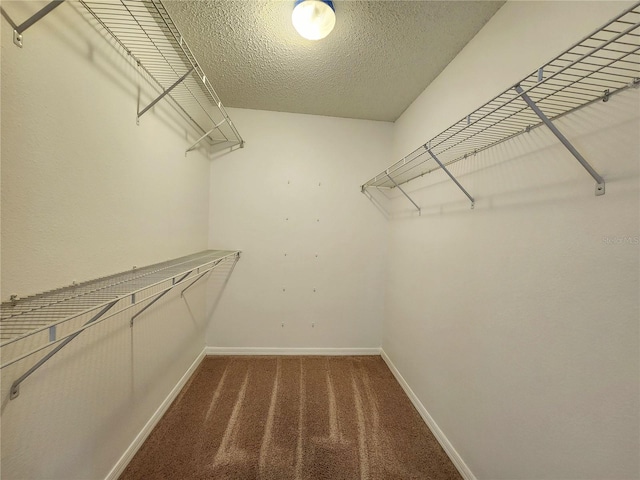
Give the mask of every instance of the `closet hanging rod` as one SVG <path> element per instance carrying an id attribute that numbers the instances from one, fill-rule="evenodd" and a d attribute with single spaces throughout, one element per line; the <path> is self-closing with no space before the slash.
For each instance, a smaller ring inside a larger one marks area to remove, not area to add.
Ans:
<path id="1" fill-rule="evenodd" d="M 428 151 L 433 152 L 444 166 L 469 158 L 482 151 L 542 125 L 549 125 L 537 114 L 541 112 L 548 121 L 555 120 L 597 101 L 608 101 L 610 97 L 632 87 L 640 86 L 640 31 L 640 1 L 621 13 L 605 25 L 591 33 L 517 84 L 521 89 L 521 93 L 511 87 L 495 97 L 362 185 L 363 192 L 370 187 L 391 189 L 442 168 L 438 163 L 432 163 L 433 158 L 424 154 Z M 595 194 L 604 193 L 604 185 L 598 173 L 584 163 L 580 162 L 599 184 Z M 525 95 L 539 110 L 532 109 L 525 99 Z"/>

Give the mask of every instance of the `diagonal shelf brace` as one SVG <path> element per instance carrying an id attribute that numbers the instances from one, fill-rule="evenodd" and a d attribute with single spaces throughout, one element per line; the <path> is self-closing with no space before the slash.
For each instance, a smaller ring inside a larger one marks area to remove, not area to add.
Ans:
<path id="1" fill-rule="evenodd" d="M 206 275 L 211 273 L 215 267 L 216 267 L 226 259 L 222 258 L 213 264 L 210 269 L 198 275 L 197 278 L 181 291 L 180 296 L 183 297 L 184 293 L 202 278 Z M 232 271 L 240 257 L 239 251 L 235 256 L 235 261 L 232 268 Z"/>
<path id="2" fill-rule="evenodd" d="M 558 129 L 544 113 L 540 109 L 535 103 L 524 91 L 520 85 L 516 85 L 515 90 L 533 111 L 569 151 L 580 163 L 594 179 L 596 182 L 595 196 L 600 196 L 605 194 L 605 181 L 592 167 L 570 142 Z"/>
<path id="3" fill-rule="evenodd" d="M 186 157 L 187 153 L 195 149 L 200 142 L 207 137 L 213 132 L 218 129 L 221 125 L 227 121 L 226 117 L 225 119 L 224 119 L 218 123 L 211 129 L 203 135 L 193 144 L 185 151 L 185 155 Z"/>
<path id="4" fill-rule="evenodd" d="M 15 45 L 21 48 L 23 47 L 22 39 L 22 33 L 36 23 L 53 10 L 62 4 L 66 0 L 53 0 L 29 18 L 19 25 L 15 25 L 11 20 L 10 22 L 14 28 L 13 33 L 13 41 Z"/>
<path id="5" fill-rule="evenodd" d="M 419 215 L 421 215 L 421 210 L 420 208 L 413 200 L 396 182 L 389 174 L 390 173 L 386 173 L 387 176 L 391 181 L 402 193 L 415 207 L 418 211 Z"/>
<path id="6" fill-rule="evenodd" d="M 211 273 L 214 270 L 212 269 L 198 275 L 195 280 L 182 290 L 179 297 L 183 297 L 185 292 L 202 278 L 206 275 Z M 216 262 L 213 266 L 214 268 L 221 262 Z"/>
<path id="7" fill-rule="evenodd" d="M 168 94 L 176 87 L 185 80 L 188 75 L 195 69 L 192 66 L 188 71 L 173 84 L 169 87 L 154 100 L 146 107 L 142 111 L 138 112 L 137 120 L 145 113 L 157 103 L 165 96 Z"/>
<path id="8" fill-rule="evenodd" d="M 427 144 L 425 144 L 424 147 L 429 154 L 434 160 L 445 172 L 450 178 L 467 197 L 471 202 L 471 208 L 473 209 L 475 205 L 475 200 L 450 172 L 440 160 L 436 156 L 431 149 L 429 149 Z"/>
<path id="9" fill-rule="evenodd" d="M 10 399 L 13 400 L 20 394 L 20 384 L 41 366 L 45 363 L 59 351 L 84 331 L 85 330 L 81 330 L 68 337 L 54 349 L 46 355 L 21 376 L 12 383 L 10 390 Z M 85 326 L 93 323 L 101 317 L 117 303 L 120 300 L 118 299 L 108 304 L 104 308 L 88 321 L 85 324 Z M 53 340 L 50 336 L 50 341 L 54 341 Z"/>
<path id="10" fill-rule="evenodd" d="M 134 319 L 140 315 L 154 304 L 170 291 L 172 290 L 174 286 L 178 284 L 187 278 L 193 271 L 192 269 L 186 273 L 177 281 L 175 280 L 175 276 L 172 280 L 172 288 L 167 289 L 161 293 L 153 300 L 138 312 L 131 317 L 130 322 L 130 326 L 133 327 Z"/>

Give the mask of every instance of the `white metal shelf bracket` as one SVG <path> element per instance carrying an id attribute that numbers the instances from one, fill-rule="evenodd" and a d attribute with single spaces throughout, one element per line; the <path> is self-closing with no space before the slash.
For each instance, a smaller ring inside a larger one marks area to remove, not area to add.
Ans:
<path id="1" fill-rule="evenodd" d="M 179 78 L 176 82 L 166 89 L 154 100 L 146 107 L 141 111 L 138 112 L 137 117 L 137 122 L 139 121 L 140 117 L 174 89 L 176 87 L 184 81 L 187 77 L 194 69 L 192 66 L 183 76 Z"/>
<path id="2" fill-rule="evenodd" d="M 199 144 L 212 133 L 216 130 L 224 123 L 228 120 L 225 118 L 214 126 L 213 128 L 208 131 L 203 135 L 185 151 L 185 156 L 191 151 L 195 149 L 197 146 Z"/>
<path id="3" fill-rule="evenodd" d="M 41 359 L 21 376 L 12 383 L 10 390 L 10 399 L 12 400 L 19 396 L 21 383 L 45 363 L 59 351 L 84 331 L 85 330 L 81 330 L 66 338 L 66 339 Z M 108 304 L 88 321 L 83 325 L 86 326 L 92 324 L 110 310 L 119 300 L 116 300 Z M 51 337 L 50 335 L 50 341 L 53 341 Z"/>
<path id="4" fill-rule="evenodd" d="M 471 202 L 471 209 L 473 209 L 475 205 L 475 200 L 450 172 L 445 166 L 429 148 L 427 144 L 425 144 L 424 147 L 429 154 L 440 167 L 450 178 L 466 196 Z"/>
<path id="5" fill-rule="evenodd" d="M 206 275 L 211 273 L 216 266 L 224 260 L 220 260 L 215 262 L 214 262 L 211 269 L 202 273 L 196 272 L 199 274 L 198 275 L 195 280 L 191 282 L 188 286 L 183 289 L 180 294 L 181 298 L 183 297 L 185 292 Z M 236 262 L 239 258 L 239 252 L 236 256 Z M 235 261 L 234 264 L 234 268 L 235 266 Z"/>
<path id="6" fill-rule="evenodd" d="M 402 193 L 415 207 L 420 215 L 421 215 L 421 210 L 420 208 L 413 200 L 396 182 L 389 174 L 390 173 L 386 173 L 387 176 L 390 180 Z"/>
<path id="7" fill-rule="evenodd" d="M 595 195 L 600 196 L 605 194 L 605 182 L 602 176 L 599 175 L 588 162 L 540 109 L 530 97 L 524 91 L 520 85 L 516 85 L 515 90 L 540 119 L 551 131 L 596 181 Z"/>
<path id="8" fill-rule="evenodd" d="M 66 0 L 53 0 L 46 5 L 41 9 L 19 25 L 17 25 L 10 19 L 6 13 L 2 10 L 3 15 L 11 25 L 13 28 L 13 41 L 15 45 L 21 48 L 23 47 L 23 32 L 36 23 L 53 10 L 62 4 Z"/>
<path id="9" fill-rule="evenodd" d="M 156 296 L 157 297 L 130 318 L 130 326 L 133 327 L 134 319 L 136 318 L 158 301 L 178 284 L 179 284 L 184 280 L 191 274 L 193 270 L 190 270 L 183 275 L 177 282 L 173 276 L 172 280 L 172 287 L 163 291 Z"/>

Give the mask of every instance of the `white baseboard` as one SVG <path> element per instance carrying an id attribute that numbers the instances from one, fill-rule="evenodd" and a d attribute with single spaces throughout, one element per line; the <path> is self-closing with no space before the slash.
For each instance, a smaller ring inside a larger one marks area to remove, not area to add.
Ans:
<path id="1" fill-rule="evenodd" d="M 298 355 L 302 356 L 313 355 L 331 356 L 352 355 L 380 355 L 380 347 L 366 348 L 274 348 L 252 347 L 205 347 L 205 355 Z"/>
<path id="2" fill-rule="evenodd" d="M 427 410 L 410 387 L 383 349 L 380 349 L 380 354 L 383 359 L 417 410 L 453 463 L 465 480 L 477 480 L 474 475 L 442 431 L 438 426 Z"/>
<path id="3" fill-rule="evenodd" d="M 106 477 L 105 480 L 117 480 L 133 457 L 174 400 L 197 368 L 205 356 L 205 349 L 197 357 L 167 396 L 124 453 Z"/>

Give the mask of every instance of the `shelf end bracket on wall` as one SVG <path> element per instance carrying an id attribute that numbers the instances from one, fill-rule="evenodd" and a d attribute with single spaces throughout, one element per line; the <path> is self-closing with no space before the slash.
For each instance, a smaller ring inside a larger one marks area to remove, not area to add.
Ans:
<path id="1" fill-rule="evenodd" d="M 595 195 L 600 196 L 605 194 L 605 181 L 593 168 L 551 121 L 540 109 L 536 104 L 524 91 L 520 85 L 516 85 L 515 90 L 533 111 L 560 141 L 588 172 L 596 182 Z"/>
<path id="2" fill-rule="evenodd" d="M 450 172 L 446 167 L 437 157 L 428 146 L 428 144 L 425 144 L 424 147 L 429 154 L 440 167 L 450 178 L 466 196 L 471 202 L 471 209 L 473 209 L 475 205 L 475 200 Z"/>
<path id="3" fill-rule="evenodd" d="M 398 188 L 407 199 L 414 205 L 417 210 L 419 215 L 421 215 L 421 209 L 406 192 L 400 186 L 390 175 L 387 170 L 387 172 L 385 172 L 386 175 L 394 185 L 394 186 Z"/>
<path id="4" fill-rule="evenodd" d="M 15 24 L 1 7 L 2 14 L 13 27 L 13 41 L 15 45 L 21 48 L 23 47 L 23 32 L 36 23 L 53 10 L 62 4 L 66 0 L 53 0 L 29 18 L 19 25 Z"/>
<path id="5" fill-rule="evenodd" d="M 35 371 L 39 368 L 75 338 L 82 333 L 83 329 L 68 337 L 41 359 L 21 376 L 13 382 L 10 388 L 9 398 L 12 400 L 18 397 L 20 392 L 20 384 Z M 104 308 L 88 321 L 84 324 L 86 326 L 95 322 L 114 306 L 119 300 L 115 300 L 104 306 Z M 50 342 L 54 342 L 56 340 L 51 337 L 51 330 L 50 332 Z"/>

